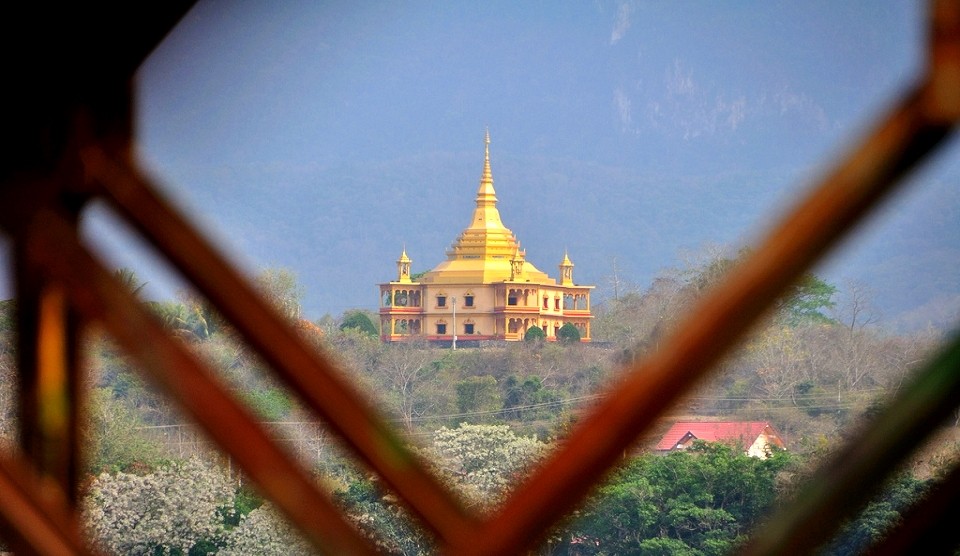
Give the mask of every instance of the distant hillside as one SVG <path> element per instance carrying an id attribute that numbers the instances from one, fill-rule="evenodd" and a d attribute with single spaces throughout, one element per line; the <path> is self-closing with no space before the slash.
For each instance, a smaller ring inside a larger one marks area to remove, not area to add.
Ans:
<path id="1" fill-rule="evenodd" d="M 482 164 L 482 152 L 425 154 L 375 165 L 225 168 L 193 166 L 182 175 L 167 176 L 173 193 L 223 236 L 228 243 L 258 265 L 293 268 L 306 288 L 305 312 L 313 318 L 355 307 L 376 307 L 376 284 L 394 278 L 396 259 L 404 245 L 418 271 L 433 267 L 470 218 Z M 702 176 L 644 175 L 613 167 L 544 158 L 512 158 L 494 153 L 492 163 L 501 216 L 527 250 L 528 259 L 553 276 L 565 249 L 576 264 L 575 281 L 598 285 L 597 300 L 613 294 L 608 286 L 615 258 L 620 278 L 644 288 L 661 269 L 680 264 L 683 252 L 695 252 L 710 244 L 739 244 L 747 241 L 767 225 L 791 193 L 805 187 L 794 170 Z M 853 278 L 869 285 L 887 323 L 914 327 L 955 322 L 960 296 L 960 195 L 952 184 L 930 181 L 912 185 L 900 204 L 842 251 L 843 261 L 832 260 L 822 271 L 831 279 Z"/>

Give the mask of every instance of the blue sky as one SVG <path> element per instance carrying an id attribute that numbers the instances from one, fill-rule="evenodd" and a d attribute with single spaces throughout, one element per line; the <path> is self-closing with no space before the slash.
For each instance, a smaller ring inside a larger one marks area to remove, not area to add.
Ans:
<path id="1" fill-rule="evenodd" d="M 824 161 L 836 159 L 837 146 L 854 137 L 922 71 L 924 2 L 551 2 L 417 3 L 289 2 L 273 5 L 201 0 L 138 73 L 138 138 L 141 158 L 176 199 L 247 269 L 281 265 L 297 272 L 308 289 L 306 303 L 313 317 L 376 303 L 375 284 L 389 279 L 402 242 L 429 268 L 466 223 L 479 174 L 484 128 L 493 134 L 494 172 L 505 220 L 527 246 L 538 246 L 548 228 L 553 240 L 580 250 L 580 278 L 600 284 L 607 259 L 629 249 L 608 238 L 599 246 L 571 236 L 536 211 L 509 209 L 509 200 L 549 194 L 553 183 L 577 183 L 576 194 L 588 197 L 603 185 L 573 178 L 597 168 L 597 175 L 639 183 L 660 180 L 682 196 L 744 180 L 768 180 L 753 203 L 723 208 L 725 218 L 711 222 L 712 204 L 693 214 L 668 215 L 679 220 L 704 220 L 700 235 L 694 225 L 674 242 L 665 237 L 662 252 L 636 252 L 625 259 L 650 259 L 632 269 L 639 283 L 677 261 L 675 253 L 709 243 L 739 241 L 769 223 L 769 211 L 805 187 Z M 371 240 L 338 219 L 339 204 L 324 205 L 324 188 L 356 188 L 356 204 L 366 205 Z M 305 249 L 280 252 L 267 231 L 274 223 L 264 215 L 296 211 L 313 202 L 318 218 L 298 217 L 282 237 L 316 247 L 318 261 Z M 926 181 L 942 181 L 957 157 L 953 146 L 938 167 L 923 174 Z M 406 203 L 420 195 L 424 209 L 409 215 L 396 215 L 384 200 Z M 557 168 L 555 176 L 521 178 L 529 167 Z M 110 253 L 131 251 L 127 241 L 100 239 Z M 926 206 L 933 202 L 919 185 L 907 204 Z M 95 235 L 116 235 L 99 217 L 91 218 Z M 601 203 L 585 220 L 605 221 Z M 356 286 L 323 294 L 344 279 Z M 547 271 L 555 274 L 551 243 Z M 564 190 L 564 205 L 579 202 Z M 113 264 L 144 265 L 118 257 Z M 681 205 L 697 204 L 692 196 L 678 200 Z"/>

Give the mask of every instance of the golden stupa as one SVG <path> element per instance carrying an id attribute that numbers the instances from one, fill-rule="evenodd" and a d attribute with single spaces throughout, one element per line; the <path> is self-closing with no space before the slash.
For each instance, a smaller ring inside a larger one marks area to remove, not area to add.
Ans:
<path id="1" fill-rule="evenodd" d="M 560 267 L 560 283 L 531 264 L 512 231 L 503 224 L 499 213 L 490 162 L 490 137 L 487 131 L 485 138 L 485 157 L 473 215 L 469 225 L 458 237 L 446 254 L 447 259 L 414 281 L 410 271 L 412 262 L 404 248 L 397 262 L 398 280 L 380 285 L 381 338 L 385 341 L 400 341 L 412 338 L 421 338 L 440 343 L 473 343 L 497 340 L 522 340 L 529 329 L 537 325 L 542 329 L 548 341 L 556 339 L 558 330 L 567 322 L 576 327 L 583 342 L 590 340 L 590 286 L 574 284 L 572 274 L 573 264 L 565 251 Z"/>

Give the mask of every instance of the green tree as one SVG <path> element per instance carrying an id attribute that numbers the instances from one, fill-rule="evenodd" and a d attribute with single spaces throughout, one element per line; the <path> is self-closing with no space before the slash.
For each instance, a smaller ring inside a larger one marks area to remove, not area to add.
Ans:
<path id="1" fill-rule="evenodd" d="M 778 312 L 788 325 L 795 326 L 803 324 L 825 324 L 834 322 L 825 312 L 834 307 L 835 303 L 832 299 L 837 292 L 837 288 L 811 273 L 806 273 L 797 282 L 791 285 L 781 297 L 777 304 Z"/>
<path id="2" fill-rule="evenodd" d="M 563 325 L 557 332 L 557 339 L 563 343 L 575 343 L 580 342 L 581 339 L 579 330 L 573 324 L 568 322 Z"/>
<path id="3" fill-rule="evenodd" d="M 338 329 L 342 331 L 349 329 L 354 329 L 373 338 L 379 336 L 379 332 L 377 327 L 367 312 L 360 310 L 352 310 L 345 313 Z"/>
<path id="4" fill-rule="evenodd" d="M 545 340 L 546 336 L 542 328 L 538 326 L 533 326 L 528 329 L 524 335 L 524 340 L 529 342 L 534 341 L 541 341 Z"/>
<path id="5" fill-rule="evenodd" d="M 750 528 L 762 518 L 778 497 L 777 477 L 790 463 L 789 456 L 781 452 L 765 460 L 749 457 L 733 447 L 699 442 L 687 451 L 675 452 L 665 456 L 645 455 L 632 460 L 611 479 L 582 511 L 582 517 L 570 526 L 569 536 L 582 540 L 577 546 L 589 554 L 723 554 L 731 552 Z"/>
<path id="6" fill-rule="evenodd" d="M 503 409 L 512 411 L 506 411 L 504 416 L 511 419 L 524 420 L 546 419 L 554 416 L 560 411 L 560 405 L 555 403 L 560 399 L 557 393 L 544 387 L 542 379 L 538 376 L 533 375 L 525 377 L 521 380 L 515 375 L 510 375 L 504 382 Z"/>
<path id="7" fill-rule="evenodd" d="M 387 554 L 429 554 L 435 552 L 429 537 L 417 527 L 414 520 L 410 518 L 405 509 L 397 503 L 395 497 L 383 492 L 376 483 L 368 479 L 354 476 L 346 489 L 336 493 L 336 501 L 344 506 L 348 518 L 372 541 L 377 545 L 378 551 Z M 252 546 L 255 551 L 246 553 L 261 553 L 258 547 Z"/>
<path id="8" fill-rule="evenodd" d="M 90 424 L 84 429 L 90 449 L 88 453 L 90 457 L 89 466 L 94 472 L 109 471 L 123 471 L 142 466 L 151 467 L 160 462 L 162 453 L 159 445 L 144 435 L 144 423 L 140 414 L 123 400 L 115 399 L 110 389 L 104 388 L 96 388 L 90 397 Z"/>
<path id="9" fill-rule="evenodd" d="M 901 474 L 890 481 L 878 495 L 861 510 L 859 514 L 844 525 L 831 543 L 820 553 L 830 555 L 863 554 L 870 547 L 881 541 L 888 530 L 900 520 L 902 512 L 920 499 L 926 491 L 928 484 L 908 474 Z"/>
<path id="10" fill-rule="evenodd" d="M 456 384 L 457 406 L 460 413 L 467 413 L 490 412 L 501 409 L 502 403 L 496 379 L 488 374 L 483 376 L 472 376 L 460 381 Z"/>

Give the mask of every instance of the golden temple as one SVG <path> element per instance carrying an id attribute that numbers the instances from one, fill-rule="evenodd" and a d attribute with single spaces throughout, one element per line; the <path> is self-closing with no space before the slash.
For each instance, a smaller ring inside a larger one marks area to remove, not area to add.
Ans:
<path id="1" fill-rule="evenodd" d="M 503 224 L 499 213 L 490 163 L 490 137 L 487 131 L 485 138 L 485 158 L 471 223 L 458 237 L 446 254 L 447 259 L 414 281 L 411 276 L 411 260 L 404 248 L 397 262 L 397 280 L 380 285 L 381 339 L 388 342 L 418 338 L 436 342 L 477 342 L 495 340 L 521 341 L 532 327 L 540 327 L 548 341 L 556 340 L 561 327 L 568 323 L 577 328 L 581 341 L 590 341 L 590 291 L 595 287 L 573 283 L 573 264 L 566 252 L 559 266 L 560 281 L 551 278 L 528 261 L 513 232 Z"/>

